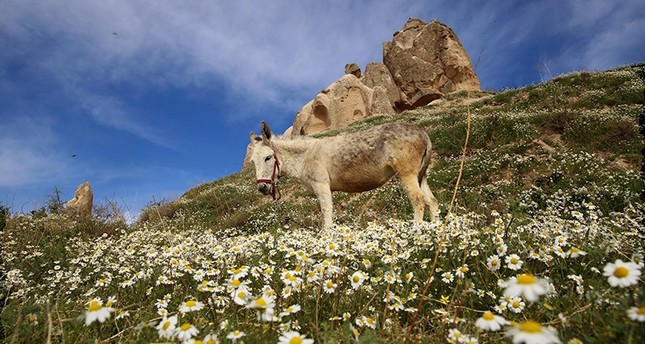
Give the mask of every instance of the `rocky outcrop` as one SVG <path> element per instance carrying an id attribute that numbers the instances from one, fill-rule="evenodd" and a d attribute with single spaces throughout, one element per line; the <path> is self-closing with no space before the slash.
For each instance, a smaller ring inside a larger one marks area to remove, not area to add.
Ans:
<path id="1" fill-rule="evenodd" d="M 366 86 L 355 76 L 351 74 L 346 74 L 322 91 L 311 101 L 301 108 L 295 119 L 292 127 L 291 136 L 308 135 L 330 128 L 338 128 L 346 126 L 355 121 L 366 117 L 373 114 L 373 109 L 374 90 Z"/>
<path id="2" fill-rule="evenodd" d="M 70 214 L 84 216 L 91 216 L 92 212 L 93 204 L 93 192 L 88 181 L 79 185 L 76 189 L 74 196 L 74 198 L 66 202 L 65 211 Z"/>
<path id="3" fill-rule="evenodd" d="M 294 137 L 313 134 L 324 130 L 344 127 L 357 120 L 377 114 L 393 114 L 427 105 L 451 92 L 463 90 L 480 90 L 480 84 L 474 72 L 469 56 L 452 29 L 436 20 L 426 24 L 423 20 L 410 18 L 402 30 L 395 33 L 392 41 L 383 43 L 383 63 L 369 63 L 363 74 L 358 64 L 352 63 L 345 65 L 345 75 L 333 83 L 300 109 L 292 125 L 285 133 L 284 137 Z M 243 165 L 249 167 L 248 152 Z"/>
<path id="4" fill-rule="evenodd" d="M 444 24 L 434 20 L 430 23 L 411 17 L 400 32 L 395 33 L 392 41 L 383 43 L 383 61 L 390 72 L 396 84 L 402 92 L 402 99 L 395 105 L 401 110 L 414 108 L 425 105 L 447 93 L 462 90 L 480 90 L 480 84 L 475 74 L 469 57 L 453 30 Z"/>

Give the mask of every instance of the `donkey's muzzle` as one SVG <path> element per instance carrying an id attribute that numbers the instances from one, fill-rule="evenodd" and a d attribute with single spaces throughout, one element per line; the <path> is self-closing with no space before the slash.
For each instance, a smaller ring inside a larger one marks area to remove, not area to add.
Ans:
<path id="1" fill-rule="evenodd" d="M 258 191 L 265 195 L 267 195 L 271 194 L 272 188 L 271 184 L 267 183 L 258 183 L 257 185 Z"/>

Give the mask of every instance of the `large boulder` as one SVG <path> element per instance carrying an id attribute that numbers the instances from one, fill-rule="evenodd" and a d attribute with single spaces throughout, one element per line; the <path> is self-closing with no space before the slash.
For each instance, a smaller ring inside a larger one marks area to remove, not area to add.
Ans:
<path id="1" fill-rule="evenodd" d="M 390 72 L 396 84 L 402 92 L 402 99 L 396 104 L 399 110 L 409 109 L 428 104 L 448 93 L 461 90 L 480 90 L 479 80 L 474 72 L 469 55 L 460 42 L 453 30 L 444 24 L 434 20 L 430 23 L 411 18 L 405 25 L 402 30 L 394 34 L 393 40 L 383 44 L 383 61 Z"/>
<path id="2" fill-rule="evenodd" d="M 74 215 L 89 216 L 92 214 L 93 202 L 93 192 L 90 186 L 89 181 L 81 184 L 77 187 L 75 191 L 74 198 L 66 202 L 65 210 L 69 213 Z"/>
<path id="3" fill-rule="evenodd" d="M 355 121 L 369 116 L 373 114 L 373 99 L 374 91 L 365 85 L 353 74 L 346 74 L 322 91 L 312 100 L 302 107 L 296 116 L 291 133 L 292 137 L 303 135 L 309 135 L 323 130 L 344 127 Z"/>
<path id="4" fill-rule="evenodd" d="M 367 86 L 373 89 L 377 94 L 378 100 L 374 101 L 379 103 L 378 108 L 374 113 L 389 114 L 395 113 L 394 106 L 401 101 L 401 92 L 395 82 L 386 66 L 382 63 L 371 62 L 367 64 L 365 71 L 360 80 Z M 384 94 L 389 104 L 379 104 L 385 100 L 380 99 L 383 94 Z"/>

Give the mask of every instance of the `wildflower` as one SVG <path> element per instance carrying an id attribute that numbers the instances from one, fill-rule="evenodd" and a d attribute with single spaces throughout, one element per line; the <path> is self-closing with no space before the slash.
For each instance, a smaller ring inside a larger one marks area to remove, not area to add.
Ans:
<path id="1" fill-rule="evenodd" d="M 210 335 L 205 336 L 203 340 L 202 339 L 202 343 L 207 344 L 219 344 L 219 341 L 217 336 L 213 334 L 208 334 Z"/>
<path id="2" fill-rule="evenodd" d="M 159 337 L 167 339 L 170 339 L 174 336 L 177 322 L 178 321 L 176 316 L 173 316 L 169 318 L 163 318 L 157 326 L 156 328 L 158 332 Z"/>
<path id="3" fill-rule="evenodd" d="M 246 335 L 244 332 L 237 330 L 231 332 L 227 335 L 227 339 L 229 339 L 235 342 L 237 339 L 241 338 Z"/>
<path id="4" fill-rule="evenodd" d="M 528 344 L 560 344 L 561 342 L 558 337 L 557 332 L 553 327 L 545 327 L 537 322 L 529 320 L 515 325 L 515 326 L 508 328 L 507 336 L 512 337 L 512 343 L 515 344 L 523 343 Z"/>
<path id="5" fill-rule="evenodd" d="M 488 257 L 487 262 L 487 266 L 491 271 L 495 271 L 499 269 L 501 265 L 500 261 L 499 256 L 495 255 L 491 255 L 493 256 Z"/>
<path id="6" fill-rule="evenodd" d="M 496 315 L 489 311 L 487 311 L 475 322 L 475 326 L 483 330 L 492 331 L 497 331 L 501 329 L 502 325 L 508 324 L 508 321 L 504 318 L 502 316 Z"/>
<path id="7" fill-rule="evenodd" d="M 497 245 L 496 251 L 499 256 L 504 256 L 506 253 L 508 249 L 507 245 L 503 243 L 498 246 Z"/>
<path id="8" fill-rule="evenodd" d="M 184 302 L 180 305 L 178 310 L 182 313 L 186 313 L 203 309 L 204 305 L 203 303 L 192 299 L 189 300 Z"/>
<path id="9" fill-rule="evenodd" d="M 450 329 L 448 334 L 448 338 L 449 342 L 454 343 L 460 342 L 462 339 L 463 334 L 457 329 Z"/>
<path id="10" fill-rule="evenodd" d="M 180 341 L 186 341 L 192 338 L 198 334 L 200 332 L 191 324 L 189 323 L 185 323 L 175 330 L 175 333 L 177 337 Z"/>
<path id="11" fill-rule="evenodd" d="M 335 283 L 332 282 L 334 281 L 327 279 L 323 284 L 323 289 L 325 293 L 330 293 L 328 294 L 334 293 L 337 286 L 337 284 Z"/>
<path id="12" fill-rule="evenodd" d="M 125 311 L 121 310 L 116 316 L 115 319 L 118 320 L 130 316 L 129 311 Z"/>
<path id="13" fill-rule="evenodd" d="M 350 278 L 352 288 L 357 289 L 360 287 L 367 276 L 363 273 L 360 271 L 355 271 Z"/>
<path id="14" fill-rule="evenodd" d="M 456 269 L 455 275 L 460 278 L 462 278 L 466 275 L 464 274 L 469 271 L 469 268 L 467 264 L 465 264 Z"/>
<path id="15" fill-rule="evenodd" d="M 514 254 L 510 254 L 512 255 L 507 256 L 505 260 L 507 264 L 507 267 L 512 270 L 518 270 L 522 268 L 523 262 L 518 255 Z"/>
<path id="16" fill-rule="evenodd" d="M 613 287 L 619 286 L 620 287 L 626 287 L 637 284 L 641 275 L 640 266 L 635 263 L 631 262 L 624 262 L 619 259 L 613 263 L 609 263 L 604 267 L 604 271 L 603 275 L 608 277 L 609 284 Z"/>
<path id="17" fill-rule="evenodd" d="M 529 302 L 534 302 L 538 300 L 540 296 L 549 292 L 550 288 L 547 280 L 536 277 L 530 274 L 521 274 L 516 277 L 512 277 L 510 280 L 505 282 L 506 288 L 504 291 L 504 296 L 521 296 Z"/>
<path id="18" fill-rule="evenodd" d="M 284 309 L 279 315 L 281 317 L 299 312 L 301 310 L 301 306 L 297 304 L 295 304 Z"/>
<path id="19" fill-rule="evenodd" d="M 245 307 L 259 310 L 258 311 L 258 319 L 265 321 L 272 321 L 274 313 L 275 301 L 274 302 L 275 297 L 264 295 L 250 302 Z"/>
<path id="20" fill-rule="evenodd" d="M 515 313 L 521 313 L 525 306 L 525 302 L 520 298 L 516 297 L 512 297 L 510 301 L 507 305 L 508 309 Z"/>
<path id="21" fill-rule="evenodd" d="M 243 285 L 233 291 L 233 294 L 234 302 L 239 305 L 246 305 L 249 292 L 248 288 L 244 285 Z"/>
<path id="22" fill-rule="evenodd" d="M 443 283 L 449 283 L 453 281 L 454 277 L 454 275 L 450 272 L 445 272 L 441 275 Z"/>
<path id="23" fill-rule="evenodd" d="M 282 334 L 279 338 L 278 344 L 313 344 L 315 340 L 311 339 L 307 339 L 305 335 L 302 335 L 298 332 L 294 331 L 290 331 Z"/>
<path id="24" fill-rule="evenodd" d="M 576 247 L 571 247 L 568 252 L 571 258 L 575 258 L 588 254 L 584 251 L 583 251 Z"/>
<path id="25" fill-rule="evenodd" d="M 632 320 L 641 322 L 645 322 L 645 307 L 632 307 L 627 311 L 628 317 Z"/>
<path id="26" fill-rule="evenodd" d="M 110 316 L 111 312 L 113 312 L 115 308 L 108 307 L 104 307 L 100 299 L 93 299 L 88 302 L 88 307 L 85 312 L 85 325 L 88 326 L 93 322 L 98 320 L 101 323 L 105 322 Z"/>

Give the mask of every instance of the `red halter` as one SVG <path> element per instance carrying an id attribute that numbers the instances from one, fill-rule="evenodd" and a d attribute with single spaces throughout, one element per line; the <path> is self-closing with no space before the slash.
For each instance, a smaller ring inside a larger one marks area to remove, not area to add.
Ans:
<path id="1" fill-rule="evenodd" d="M 279 178 L 280 170 L 280 164 L 277 156 L 274 149 L 273 151 L 274 161 L 274 165 L 272 174 L 271 179 L 257 179 L 255 183 L 269 183 L 271 186 L 271 195 L 274 201 L 278 200 L 282 197 L 277 187 L 277 182 L 276 178 Z M 275 196 L 277 191 L 277 197 Z"/>

